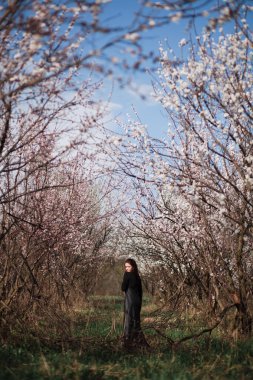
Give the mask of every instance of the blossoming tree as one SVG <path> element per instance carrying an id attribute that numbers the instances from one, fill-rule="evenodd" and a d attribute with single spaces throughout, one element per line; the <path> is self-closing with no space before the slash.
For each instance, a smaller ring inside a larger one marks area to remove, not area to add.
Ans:
<path id="1" fill-rule="evenodd" d="M 35 310 L 37 305 L 51 306 L 51 310 L 55 311 L 61 305 L 61 301 L 69 299 L 78 283 L 85 294 L 93 284 L 99 264 L 97 259 L 110 231 L 110 220 L 115 204 L 107 207 L 112 189 L 106 180 L 100 194 L 94 195 L 98 186 L 94 164 L 95 150 L 89 147 L 88 131 L 93 128 L 97 128 L 103 117 L 100 105 L 94 99 L 94 93 L 98 85 L 92 82 L 90 70 L 101 71 L 95 63 L 95 59 L 116 42 L 123 40 L 126 32 L 121 30 L 118 37 L 111 36 L 112 28 L 103 29 L 99 17 L 104 1 L 79 2 L 31 1 L 16 0 L 12 2 L 4 1 L 0 8 L 0 63 L 1 67 L 0 82 L 0 206 L 1 314 L 4 325 L 0 332 L 7 331 L 12 322 L 23 319 Z M 108 35 L 108 39 L 97 50 L 87 42 L 90 33 Z"/>
<path id="2" fill-rule="evenodd" d="M 126 136 L 112 139 L 112 150 L 118 151 L 119 168 L 123 169 L 123 173 L 133 180 L 135 192 L 135 206 L 129 210 L 128 217 L 134 227 L 130 229 L 136 252 L 156 268 L 162 265 L 166 268 L 165 287 L 170 294 L 174 291 L 192 303 L 198 295 L 198 301 L 205 299 L 205 309 L 210 307 L 210 312 L 216 315 L 232 307 L 237 310 L 234 327 L 239 329 L 243 334 L 250 334 L 252 327 L 252 308 L 253 296 L 251 283 L 253 267 L 252 255 L 253 179 L 252 81 L 253 77 L 252 56 L 252 32 L 247 25 L 246 20 L 242 20 L 234 33 L 225 35 L 221 31 L 218 37 L 208 32 L 196 38 L 196 44 L 190 47 L 189 57 L 182 63 L 169 55 L 166 49 L 161 48 L 161 68 L 159 76 L 159 83 L 156 87 L 157 97 L 167 111 L 168 117 L 168 134 L 162 139 L 154 139 L 149 136 L 147 131 L 140 121 L 130 122 L 126 128 Z M 194 298 L 191 294 L 194 287 Z"/>

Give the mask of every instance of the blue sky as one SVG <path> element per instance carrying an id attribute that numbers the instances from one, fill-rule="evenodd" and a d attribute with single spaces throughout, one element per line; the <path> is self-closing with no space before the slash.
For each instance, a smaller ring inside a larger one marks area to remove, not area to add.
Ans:
<path id="1" fill-rule="evenodd" d="M 112 113 L 122 120 L 127 120 L 127 113 L 135 118 L 133 107 L 144 124 L 146 124 L 151 134 L 157 136 L 161 136 L 161 131 L 166 131 L 167 121 L 164 110 L 152 97 L 152 76 L 148 71 L 150 66 L 147 64 L 147 73 L 136 72 L 131 76 L 133 88 L 127 87 L 120 89 L 116 81 L 113 82 L 109 80 L 105 82 L 104 90 L 103 92 L 104 96 L 113 89 L 111 100 L 113 104 L 112 109 Z M 176 53 L 181 53 L 177 43 L 183 38 L 188 38 L 188 33 L 186 32 L 187 22 L 169 24 L 165 27 L 150 30 L 144 33 L 144 37 L 142 41 L 142 46 L 145 51 L 152 50 L 158 55 L 160 43 L 165 43 L 165 38 L 167 42 Z M 111 16 L 112 25 L 127 25 L 133 14 L 138 8 L 138 0 L 128 0 L 127 2 L 120 0 L 114 0 L 105 8 L 107 11 L 105 17 L 107 19 L 107 14 Z M 143 100 L 140 95 L 145 95 L 148 100 Z"/>
<path id="2" fill-rule="evenodd" d="M 125 76 L 130 75 L 132 82 L 132 88 L 128 87 L 120 88 L 116 80 L 111 78 L 104 80 L 104 84 L 102 89 L 99 94 L 100 99 L 105 101 L 110 100 L 110 106 L 111 116 L 116 116 L 120 119 L 126 121 L 129 115 L 135 118 L 133 106 L 143 124 L 147 125 L 150 134 L 156 137 L 161 137 L 166 133 L 167 121 L 166 114 L 162 107 L 152 98 L 152 77 L 149 72 L 149 62 L 147 62 L 146 73 L 135 72 L 132 76 L 128 73 L 120 72 L 120 75 Z M 167 45 L 180 57 L 182 53 L 181 49 L 178 44 L 180 40 L 184 38 L 188 40 L 191 34 L 194 41 L 195 32 L 192 28 L 189 33 L 188 24 L 188 20 L 181 20 L 176 23 L 170 23 L 160 28 L 155 28 L 145 32 L 141 43 L 144 51 L 153 51 L 158 54 L 160 44 Z M 112 0 L 111 3 L 106 4 L 103 16 L 104 22 L 109 26 L 125 26 L 129 24 L 134 12 L 138 10 L 139 4 L 138 0 Z M 198 35 L 200 33 L 207 21 L 205 18 L 198 19 L 195 26 Z M 122 58 L 123 53 L 118 47 L 111 50 L 117 58 Z M 229 32 L 233 32 L 232 25 L 226 25 L 225 30 Z M 148 100 L 143 100 L 137 93 L 138 92 L 146 96 Z M 184 47 L 184 56 L 186 58 L 188 46 Z M 108 125 L 113 125 L 111 121 Z"/>

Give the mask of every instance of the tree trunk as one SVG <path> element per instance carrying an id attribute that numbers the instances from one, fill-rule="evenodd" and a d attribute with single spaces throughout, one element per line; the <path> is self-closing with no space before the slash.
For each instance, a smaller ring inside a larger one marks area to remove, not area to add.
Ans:
<path id="1" fill-rule="evenodd" d="M 249 306 L 247 300 L 247 277 L 244 271 L 243 260 L 243 250 L 244 242 L 245 228 L 242 226 L 241 230 L 238 243 L 238 247 L 236 259 L 237 261 L 237 265 L 238 281 L 239 287 L 238 302 L 236 302 L 237 312 L 235 319 L 235 327 L 239 333 L 246 336 L 250 336 L 252 331 L 252 317 L 249 311 Z"/>
<path id="2" fill-rule="evenodd" d="M 252 332 L 252 318 L 249 312 L 248 313 L 248 308 L 245 304 L 241 302 L 241 303 L 236 305 L 237 309 L 237 313 L 235 318 L 234 329 L 237 330 L 242 335 L 246 336 L 250 336 Z"/>

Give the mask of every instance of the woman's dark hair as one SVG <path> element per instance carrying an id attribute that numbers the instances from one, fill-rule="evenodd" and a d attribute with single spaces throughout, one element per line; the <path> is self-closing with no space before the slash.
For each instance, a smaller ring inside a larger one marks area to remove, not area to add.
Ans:
<path id="1" fill-rule="evenodd" d="M 131 265 L 133 267 L 133 271 L 139 276 L 139 273 L 137 264 L 135 260 L 131 258 L 129 258 L 125 261 L 125 265 L 127 263 Z"/>

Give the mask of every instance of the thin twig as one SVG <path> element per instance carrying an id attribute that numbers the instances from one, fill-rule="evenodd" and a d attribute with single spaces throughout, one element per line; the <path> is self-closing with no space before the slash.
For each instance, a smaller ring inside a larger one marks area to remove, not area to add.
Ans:
<path id="1" fill-rule="evenodd" d="M 152 327 L 156 333 L 163 337 L 168 341 L 171 346 L 176 346 L 188 340 L 197 338 L 201 336 L 206 333 L 210 333 L 211 334 L 212 332 L 222 321 L 227 312 L 232 308 L 236 306 L 236 304 L 234 303 L 224 308 L 221 312 L 218 317 L 218 321 L 215 324 L 208 328 L 206 328 L 197 333 L 186 336 L 181 339 L 177 341 L 175 341 L 166 335 L 164 334 L 155 327 Z"/>

